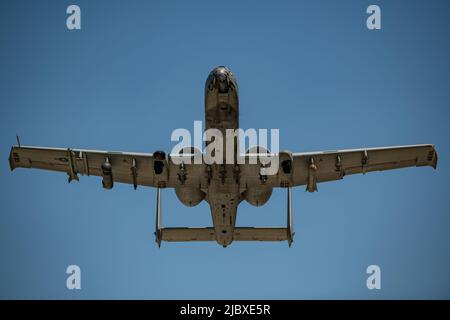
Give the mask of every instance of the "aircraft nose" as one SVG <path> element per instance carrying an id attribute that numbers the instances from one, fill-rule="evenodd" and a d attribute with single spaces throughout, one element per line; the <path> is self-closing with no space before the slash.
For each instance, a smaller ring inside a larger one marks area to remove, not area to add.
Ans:
<path id="1" fill-rule="evenodd" d="M 225 81 L 227 79 L 228 73 L 228 72 L 225 67 L 219 67 L 214 70 L 214 76 L 215 76 L 217 80 L 221 81 Z"/>
<path id="2" fill-rule="evenodd" d="M 213 75 L 216 81 L 215 82 L 219 92 L 224 93 L 228 92 L 229 86 L 229 72 L 227 68 L 220 66 L 222 67 L 218 67 L 213 70 Z"/>

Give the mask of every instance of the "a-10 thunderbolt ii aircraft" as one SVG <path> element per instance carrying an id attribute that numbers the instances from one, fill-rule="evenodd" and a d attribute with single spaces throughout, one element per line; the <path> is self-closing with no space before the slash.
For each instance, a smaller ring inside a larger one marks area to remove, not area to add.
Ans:
<path id="1" fill-rule="evenodd" d="M 104 188 L 111 189 L 114 182 L 132 184 L 135 188 L 139 185 L 157 188 L 156 219 L 156 241 L 160 247 L 161 241 L 215 241 L 225 247 L 236 241 L 287 241 L 290 247 L 294 235 L 291 216 L 291 188 L 305 185 L 308 192 L 317 191 L 317 183 L 341 179 L 347 175 L 416 166 L 431 166 L 436 169 L 437 161 L 437 153 L 433 145 L 409 145 L 403 146 L 301 153 L 279 152 L 278 157 L 279 168 L 275 174 L 267 175 L 261 174 L 262 162 L 239 164 L 174 163 L 172 156 L 161 151 L 150 153 L 136 153 L 60 148 L 21 146 L 19 140 L 17 145 L 12 147 L 9 160 L 11 170 L 18 167 L 50 170 L 68 173 L 69 181 L 78 180 L 78 174 L 99 176 L 103 178 L 102 184 Z M 228 68 L 220 66 L 212 70 L 207 79 L 205 86 L 205 129 L 214 128 L 223 132 L 227 129 L 237 129 L 239 116 L 238 86 L 233 74 Z M 167 228 L 161 226 L 161 188 L 174 188 L 178 199 L 187 206 L 194 206 L 205 200 L 209 203 L 212 216 L 213 227 L 199 228 Z M 237 207 L 243 199 L 255 206 L 263 205 L 270 199 L 273 188 L 287 188 L 287 227 L 236 227 Z"/>

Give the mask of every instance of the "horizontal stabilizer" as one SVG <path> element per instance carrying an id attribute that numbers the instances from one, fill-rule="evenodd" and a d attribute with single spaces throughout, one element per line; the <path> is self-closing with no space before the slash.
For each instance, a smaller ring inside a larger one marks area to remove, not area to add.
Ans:
<path id="1" fill-rule="evenodd" d="M 236 227 L 234 230 L 234 234 L 233 241 L 284 241 L 289 239 L 289 228 L 273 227 Z M 164 228 L 160 229 L 162 241 L 174 242 L 195 241 L 214 241 L 216 240 L 214 228 L 210 227 L 204 228 Z"/>
<path id="2" fill-rule="evenodd" d="M 288 233 L 290 229 L 281 227 L 241 227 L 235 229 L 234 238 L 235 241 L 284 241 L 289 239 Z"/>
<path id="3" fill-rule="evenodd" d="M 189 228 L 185 227 L 185 228 L 170 227 L 168 228 L 164 228 L 160 229 L 161 233 L 161 240 L 164 241 L 172 242 L 195 241 L 215 241 L 215 233 L 213 228 Z"/>

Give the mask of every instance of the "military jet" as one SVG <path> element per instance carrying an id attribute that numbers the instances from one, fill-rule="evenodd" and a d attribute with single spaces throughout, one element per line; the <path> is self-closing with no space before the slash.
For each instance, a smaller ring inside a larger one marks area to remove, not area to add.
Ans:
<path id="1" fill-rule="evenodd" d="M 19 141 L 12 147 L 9 158 L 11 171 L 17 167 L 49 170 L 67 173 L 69 182 L 78 179 L 78 175 L 92 175 L 102 177 L 102 186 L 107 189 L 112 189 L 115 182 L 133 185 L 135 189 L 139 186 L 155 187 L 157 193 L 155 237 L 159 247 L 163 241 L 214 241 L 226 248 L 234 241 L 287 241 L 290 247 L 294 234 L 292 222 L 291 187 L 306 186 L 306 191 L 312 192 L 317 191 L 317 183 L 339 180 L 348 175 L 416 166 L 430 166 L 436 169 L 438 157 L 434 145 L 429 144 L 316 152 L 294 153 L 287 151 L 278 152 L 279 165 L 276 174 L 266 175 L 261 173 L 262 162 L 240 164 L 236 163 L 216 164 L 175 162 L 171 154 L 160 151 L 152 153 L 139 153 L 26 146 L 21 146 Z M 236 79 L 230 69 L 220 66 L 212 70 L 205 83 L 205 129 L 215 128 L 221 131 L 238 128 L 239 112 L 238 88 Z M 210 204 L 213 226 L 201 228 L 161 227 L 161 192 L 162 188 L 174 188 L 178 198 L 184 205 L 194 206 L 205 200 Z M 264 205 L 270 198 L 273 188 L 285 188 L 287 192 L 287 225 L 283 227 L 236 227 L 237 208 L 240 202 L 244 200 L 255 206 Z M 194 151 L 183 156 L 193 157 L 197 151 Z"/>

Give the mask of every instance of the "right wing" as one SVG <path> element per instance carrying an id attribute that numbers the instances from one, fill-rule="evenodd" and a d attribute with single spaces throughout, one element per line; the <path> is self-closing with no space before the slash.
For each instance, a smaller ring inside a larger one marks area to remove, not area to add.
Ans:
<path id="1" fill-rule="evenodd" d="M 292 180 L 292 186 L 307 185 L 307 191 L 316 191 L 316 183 L 343 179 L 344 176 L 354 174 L 388 170 L 408 167 L 423 166 L 431 166 L 436 169 L 437 163 L 437 153 L 433 145 L 408 145 L 404 146 L 357 149 L 317 152 L 297 153 L 292 153 L 292 169 L 293 173 Z"/>

